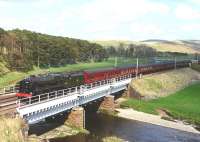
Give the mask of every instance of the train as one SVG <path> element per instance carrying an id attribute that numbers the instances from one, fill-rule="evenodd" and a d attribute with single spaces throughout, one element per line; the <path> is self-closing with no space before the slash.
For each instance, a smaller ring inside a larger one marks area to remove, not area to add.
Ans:
<path id="1" fill-rule="evenodd" d="M 77 86 L 79 86 L 93 83 L 99 81 L 106 80 L 114 78 L 117 78 L 121 76 L 132 75 L 130 76 L 135 77 L 137 73 L 138 74 L 143 74 L 141 75 L 149 74 L 161 71 L 177 68 L 189 67 L 191 62 L 190 60 L 186 60 L 182 61 L 176 61 L 178 62 L 170 61 L 157 63 L 153 63 L 144 65 L 139 65 L 138 67 L 135 65 L 128 65 L 110 68 L 107 68 L 95 70 L 87 70 L 80 72 L 52 73 L 41 75 L 36 75 L 38 76 L 33 75 L 29 77 L 24 79 L 17 83 L 19 87 L 18 93 L 15 95 L 19 98 L 30 97 L 41 94 L 58 90 L 70 88 Z"/>

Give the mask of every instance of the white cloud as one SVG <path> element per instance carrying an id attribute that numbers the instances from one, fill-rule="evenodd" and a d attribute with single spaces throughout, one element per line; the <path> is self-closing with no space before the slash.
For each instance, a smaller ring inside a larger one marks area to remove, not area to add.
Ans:
<path id="1" fill-rule="evenodd" d="M 179 28 L 183 31 L 188 32 L 200 31 L 200 24 L 184 24 L 186 25 L 183 25 Z"/>
<path id="2" fill-rule="evenodd" d="M 32 0 L 34 1 L 30 1 L 32 2 L 31 5 L 32 6 L 36 8 L 42 8 L 46 7 L 53 6 L 61 0 Z"/>
<path id="3" fill-rule="evenodd" d="M 101 0 L 96 0 L 82 6 L 80 11 L 83 18 L 87 19 L 85 20 L 96 21 L 104 21 L 105 23 L 108 22 L 127 22 L 146 14 L 153 12 L 165 13 L 168 12 L 169 8 L 166 5 L 158 3 L 154 3 L 147 0 Z"/>
<path id="4" fill-rule="evenodd" d="M 87 32 L 109 32 L 107 31 L 114 33 L 119 28 L 123 29 L 123 26 L 128 25 L 134 21 L 149 14 L 167 14 L 170 10 L 168 6 L 162 3 L 157 2 L 153 2 L 149 0 L 94 0 L 80 6 L 64 10 L 59 16 L 62 22 L 59 22 L 64 24 L 65 21 L 67 21 L 72 18 L 77 18 L 77 21 L 83 21 L 87 24 L 84 25 L 84 31 Z M 82 26 L 82 23 L 79 24 Z"/>
<path id="5" fill-rule="evenodd" d="M 177 6 L 175 12 L 177 18 L 183 19 L 187 20 L 198 19 L 200 18 L 200 10 L 194 9 L 194 8 L 187 5 L 181 4 Z"/>
<path id="6" fill-rule="evenodd" d="M 192 0 L 190 1 L 196 4 L 200 4 L 200 0 Z"/>

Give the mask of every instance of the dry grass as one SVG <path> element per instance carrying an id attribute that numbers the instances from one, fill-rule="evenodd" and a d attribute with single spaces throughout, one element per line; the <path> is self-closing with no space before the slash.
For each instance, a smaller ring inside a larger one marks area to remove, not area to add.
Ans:
<path id="1" fill-rule="evenodd" d="M 111 137 L 107 137 L 103 138 L 103 142 L 123 142 L 123 140 L 115 136 L 109 136 Z"/>
<path id="2" fill-rule="evenodd" d="M 92 42 L 100 44 L 100 45 L 108 47 L 109 46 L 119 47 L 119 46 L 122 42 L 124 45 L 133 44 L 139 45 L 142 44 L 146 44 L 151 47 L 157 50 L 157 51 L 166 52 L 172 52 L 187 53 L 191 54 L 199 52 L 198 53 L 200 52 L 193 49 L 193 48 L 188 45 L 181 43 L 183 42 L 172 41 L 171 43 L 155 42 L 154 43 L 148 42 L 140 42 L 124 40 L 100 40 L 98 41 L 90 41 Z"/>
<path id="3" fill-rule="evenodd" d="M 187 86 L 194 80 L 200 80 L 200 74 L 197 72 L 189 68 L 185 68 L 183 69 L 179 69 L 165 72 L 158 74 L 150 75 L 146 76 L 141 79 L 134 80 L 131 82 L 131 86 L 141 95 L 145 97 L 146 99 L 150 99 L 168 95 L 169 94 L 171 94 Z"/>
<path id="4" fill-rule="evenodd" d="M 18 119 L 7 118 L 1 117 L 0 120 L 0 136 L 1 140 L 0 141 L 3 142 L 22 142 L 24 141 L 23 138 L 21 131 L 22 126 L 23 128 L 23 124 L 22 120 Z"/>
<path id="5" fill-rule="evenodd" d="M 173 52 L 188 53 L 192 53 L 192 54 L 197 52 L 197 51 L 188 46 L 181 44 L 174 44 L 160 43 L 155 43 L 157 44 L 153 44 L 152 47 L 153 48 L 157 50 L 157 51 L 168 52 Z"/>

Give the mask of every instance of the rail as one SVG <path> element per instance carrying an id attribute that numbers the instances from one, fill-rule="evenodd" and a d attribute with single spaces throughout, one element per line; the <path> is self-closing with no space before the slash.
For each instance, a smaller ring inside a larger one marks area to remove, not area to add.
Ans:
<path id="1" fill-rule="evenodd" d="M 105 80 L 99 81 L 85 85 L 83 85 L 75 87 L 59 90 L 46 93 L 37 95 L 32 97 L 20 99 L 17 102 L 17 107 L 19 108 L 25 106 L 31 105 L 43 102 L 52 100 L 66 96 L 70 96 L 76 94 L 80 94 L 80 95 L 84 92 L 93 89 L 110 84 L 124 80 L 129 79 L 127 78 L 132 78 L 132 77 L 131 73 L 130 75 L 126 75 L 116 78 L 109 79 Z"/>

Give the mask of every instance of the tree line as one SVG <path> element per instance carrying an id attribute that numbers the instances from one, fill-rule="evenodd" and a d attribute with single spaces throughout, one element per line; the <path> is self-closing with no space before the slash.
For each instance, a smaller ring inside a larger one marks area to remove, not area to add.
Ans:
<path id="1" fill-rule="evenodd" d="M 117 46 L 111 46 L 105 47 L 107 51 L 107 53 L 111 56 L 123 57 L 138 58 L 138 57 L 141 58 L 145 57 L 146 58 L 158 56 L 161 57 L 166 57 L 173 58 L 177 56 L 190 56 L 186 53 L 174 52 L 162 52 L 158 51 L 155 49 L 147 45 L 143 44 L 125 44 L 121 43 Z"/>
<path id="2" fill-rule="evenodd" d="M 130 44 L 126 45 L 122 43 L 120 43 L 118 47 L 110 46 L 105 49 L 107 49 L 107 53 L 112 56 L 125 57 L 151 57 L 156 56 L 157 52 L 156 50 L 152 48 L 147 46 L 148 45 L 139 44 L 141 45 L 134 44 Z"/>
<path id="3" fill-rule="evenodd" d="M 73 64 L 79 62 L 89 62 L 91 61 L 98 62 L 108 58 L 107 51 L 100 45 L 95 43 L 91 43 L 85 40 L 76 39 L 64 37 L 54 36 L 23 30 L 16 29 L 14 30 L 6 31 L 0 28 L 0 56 L 7 62 L 7 66 L 11 69 L 24 70 L 30 70 L 33 66 L 44 67 L 49 67 L 62 66 L 68 64 Z"/>

